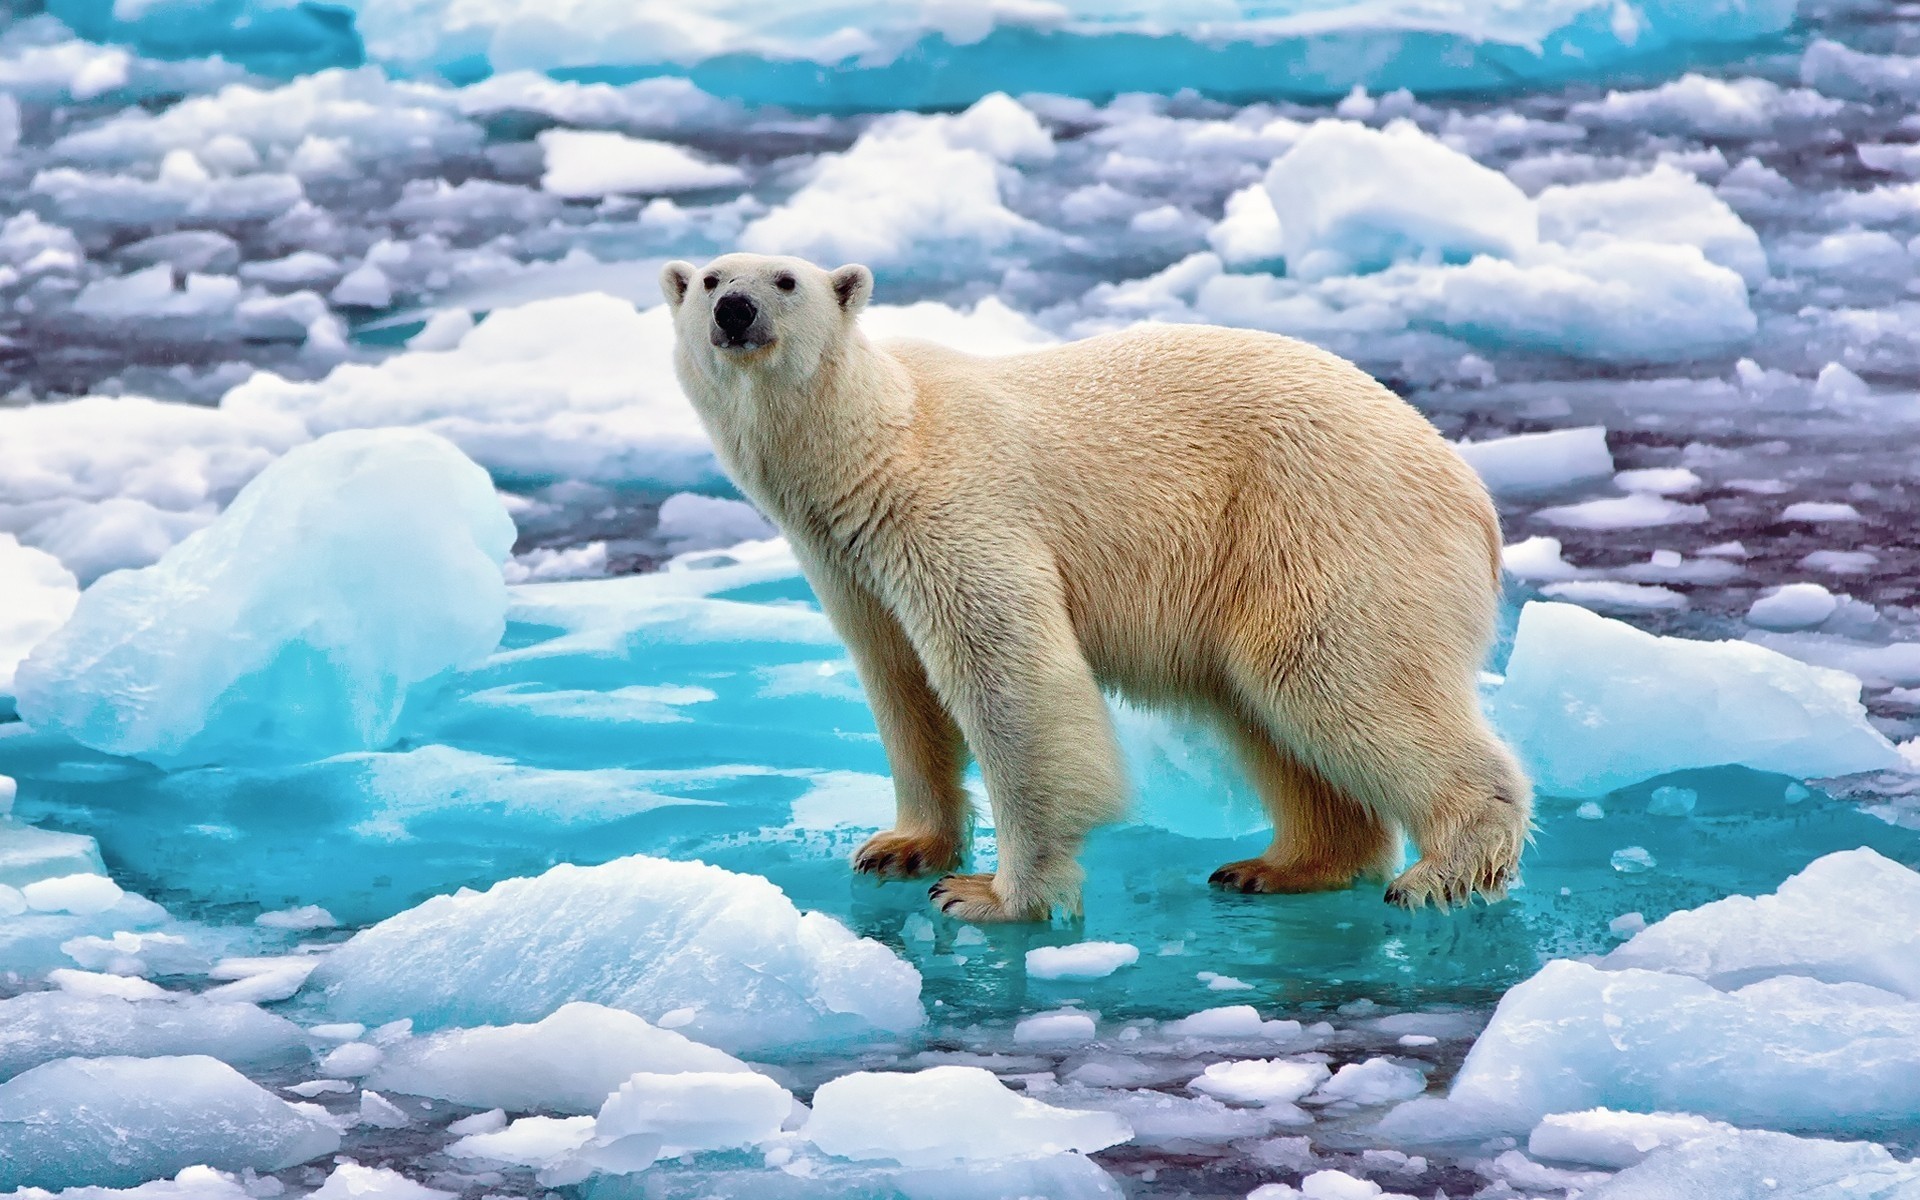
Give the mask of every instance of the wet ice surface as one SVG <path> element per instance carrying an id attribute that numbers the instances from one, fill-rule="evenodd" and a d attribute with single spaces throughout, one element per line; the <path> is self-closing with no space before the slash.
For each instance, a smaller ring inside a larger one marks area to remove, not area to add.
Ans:
<path id="1" fill-rule="evenodd" d="M 1670 1181 L 1726 1197 L 1865 1180 L 1901 1196 L 1915 1169 L 1851 1138 L 1919 1149 L 1912 893 L 1920 821 L 1900 744 L 1920 732 L 1911 467 L 1920 399 L 1911 241 L 1920 233 L 1919 17 L 1902 9 L 1729 8 L 1724 46 L 1575 22 L 1541 61 L 1421 42 L 1383 87 L 1338 101 L 1366 57 L 1316 54 L 1286 99 L 1247 104 L 1230 51 L 1196 73 L 1242 99 L 1105 97 L 1130 79 L 1090 32 L 1057 85 L 1098 99 L 948 93 L 967 74 L 1024 92 L 1020 31 L 873 27 L 881 41 L 945 37 L 958 49 L 921 92 L 940 114 L 860 112 L 903 68 L 848 73 L 842 96 L 810 94 L 819 47 L 744 71 L 723 54 L 764 32 L 734 13 L 699 89 L 628 63 L 592 84 L 511 72 L 569 48 L 539 38 L 464 88 L 405 72 L 461 48 L 404 39 L 372 0 L 360 7 L 375 66 L 297 73 L 231 41 L 232 61 L 188 56 L 141 24 L 132 50 L 79 41 L 44 16 L 0 25 L 0 585 L 0 710 L 14 708 L 14 662 L 73 608 L 73 585 L 159 560 L 289 450 L 344 429 L 424 425 L 486 469 L 519 533 L 503 641 L 408 670 L 360 629 L 337 639 L 351 676 L 395 685 L 375 720 L 302 705 L 332 758 L 275 765 L 245 751 L 260 698 L 300 694 L 309 671 L 253 672 L 228 709 L 137 654 L 105 681 L 71 656 L 57 674 L 69 697 L 156 688 L 168 719 L 212 731 L 162 769 L 12 721 L 1 726 L 0 942 L 0 1145 L 49 1187 L 173 1176 L 186 1161 L 42 1139 L 12 1120 L 105 1086 L 150 1147 L 194 1149 L 201 1114 L 226 1106 L 228 1157 L 148 1192 L 169 1197 L 524 1195 L 811 1195 L 1100 1194 L 1646 1196 Z M 1139 820 L 1094 836 L 1084 921 L 982 932 L 933 917 L 921 887 L 852 881 L 845 858 L 891 811 L 884 761 L 846 658 L 776 544 L 699 556 L 770 532 L 726 491 L 670 375 L 656 264 L 743 246 L 871 262 L 881 284 L 869 327 L 1001 353 L 1147 318 L 1228 321 L 1308 336 L 1362 361 L 1468 447 L 1503 508 L 1513 605 L 1487 703 L 1545 786 L 1525 886 L 1501 907 L 1407 917 L 1366 891 L 1279 900 L 1208 893 L 1209 871 L 1264 845 L 1258 808 L 1206 738 L 1123 711 Z M 341 525 L 312 549 L 399 559 L 446 532 Z M 1442 69 L 1500 75 L 1497 95 L 1387 94 Z M 1566 611 L 1572 603 L 1668 636 L 1743 638 L 1752 648 L 1677 647 Z M 1552 1032 L 1574 1014 L 1623 1032 L 1605 1047 Z M 265 575 L 253 583 L 338 612 L 345 599 Z M 448 583 L 449 602 L 485 625 L 499 600 Z M 864 1071 L 934 1072 L 895 1099 Z M 106 5 L 49 6 L 104 37 Z M 1540 1085 L 1557 1064 L 1588 1081 L 1577 1095 Z M 332 63 L 329 25 L 294 69 Z M 499 523 L 480 495 L 460 506 L 480 528 Z M 1884 1085 L 1824 1092 L 1833 1071 Z M 74 1056 L 150 1067 L 57 1068 Z"/>

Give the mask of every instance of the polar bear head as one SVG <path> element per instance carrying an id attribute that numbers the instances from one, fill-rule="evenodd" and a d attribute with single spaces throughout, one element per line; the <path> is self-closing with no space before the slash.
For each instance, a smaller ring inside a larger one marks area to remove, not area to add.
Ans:
<path id="1" fill-rule="evenodd" d="M 815 374 L 828 351 L 843 340 L 873 291 L 873 276 L 866 266 L 848 265 L 829 272 L 799 258 L 737 253 L 719 257 L 700 269 L 685 261 L 670 262 L 662 269 L 661 286 L 677 327 L 676 365 L 681 373 L 723 388 L 745 373 L 802 385 Z"/>

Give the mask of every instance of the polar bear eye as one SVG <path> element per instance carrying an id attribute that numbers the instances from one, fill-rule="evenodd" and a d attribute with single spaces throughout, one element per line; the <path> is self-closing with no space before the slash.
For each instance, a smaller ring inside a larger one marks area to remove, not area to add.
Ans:
<path id="1" fill-rule="evenodd" d="M 795 277 L 787 273 L 782 273 L 776 277 L 775 284 L 778 289 L 784 292 L 792 292 L 796 285 Z"/>
<path id="2" fill-rule="evenodd" d="M 717 287 L 719 280 L 717 273 L 709 273 L 703 278 L 703 283 L 706 290 L 711 291 Z"/>

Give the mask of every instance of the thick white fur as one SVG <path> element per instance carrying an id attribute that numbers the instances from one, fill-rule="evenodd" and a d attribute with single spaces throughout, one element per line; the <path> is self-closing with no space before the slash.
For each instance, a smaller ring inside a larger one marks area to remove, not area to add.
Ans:
<path id="1" fill-rule="evenodd" d="M 898 825 L 861 848 L 855 868 L 899 877 L 958 866 L 970 824 L 960 778 L 969 748 L 981 764 L 998 831 L 997 873 L 948 876 L 933 888 L 935 903 L 965 920 L 1027 920 L 1079 904 L 1078 851 L 1087 830 L 1120 814 L 1126 787 L 1101 689 L 1217 721 L 1236 742 L 1277 824 L 1273 845 L 1259 858 L 1222 867 L 1213 882 L 1248 892 L 1334 889 L 1397 871 L 1402 829 L 1423 853 L 1388 889 L 1388 899 L 1412 906 L 1498 896 L 1512 877 L 1529 827 L 1530 786 L 1480 714 L 1474 683 L 1494 626 L 1501 545 L 1496 514 L 1478 478 L 1418 413 L 1347 361 L 1294 339 L 1201 325 L 1140 328 L 1037 352 L 983 359 L 914 340 L 870 344 L 856 322 L 873 286 L 864 266 L 827 272 L 797 259 L 731 254 L 700 268 L 673 262 L 661 279 L 678 326 L 676 369 L 733 479 L 787 534 L 828 615 L 848 643 L 895 773 Z M 735 292 L 757 304 L 773 342 L 747 351 L 712 345 L 714 303 Z"/>

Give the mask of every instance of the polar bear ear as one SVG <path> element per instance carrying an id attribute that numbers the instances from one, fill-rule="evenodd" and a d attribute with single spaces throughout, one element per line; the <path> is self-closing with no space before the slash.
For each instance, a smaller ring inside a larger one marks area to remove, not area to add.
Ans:
<path id="1" fill-rule="evenodd" d="M 871 271 L 865 265 L 851 264 L 840 267 L 831 273 L 830 281 L 841 308 L 849 316 L 856 315 L 864 308 L 872 294 L 874 283 Z"/>
<path id="2" fill-rule="evenodd" d="M 690 286 L 695 268 L 692 264 L 682 260 L 675 260 L 666 264 L 661 270 L 660 283 L 663 295 L 670 307 L 677 309 L 683 300 Z"/>

